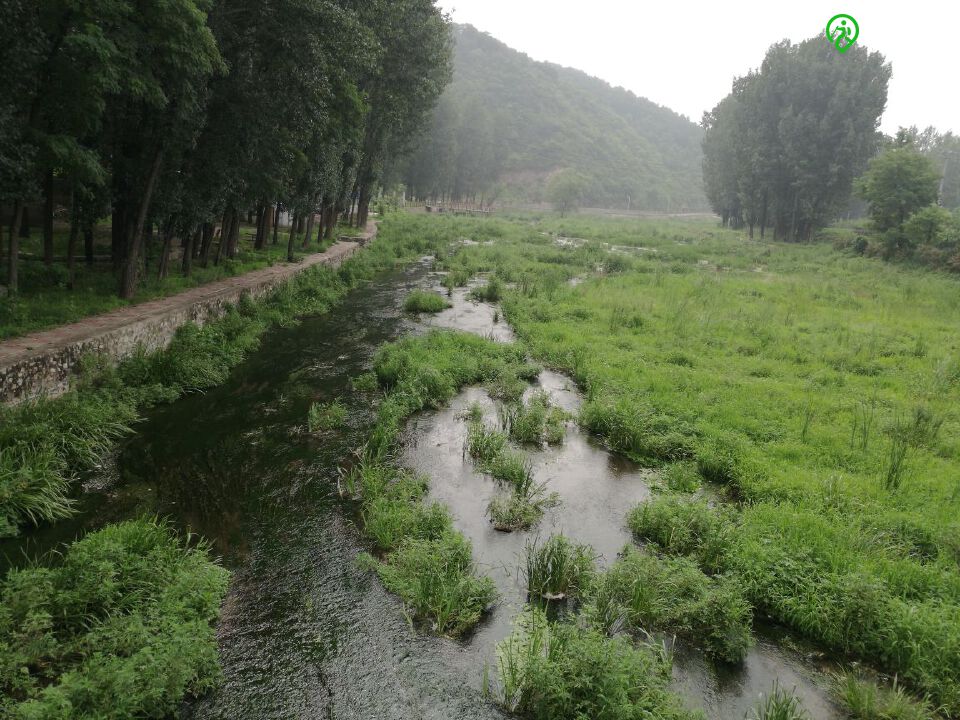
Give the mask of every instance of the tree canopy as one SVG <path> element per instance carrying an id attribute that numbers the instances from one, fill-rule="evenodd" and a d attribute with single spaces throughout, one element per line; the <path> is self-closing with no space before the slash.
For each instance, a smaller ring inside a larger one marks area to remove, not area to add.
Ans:
<path id="1" fill-rule="evenodd" d="M 886 102 L 890 68 L 881 55 L 857 44 L 844 54 L 837 53 L 821 36 L 794 45 L 785 40 L 771 46 L 760 69 L 734 81 L 732 92 L 704 116 L 703 165 L 704 184 L 710 203 L 726 224 L 759 226 L 762 236 L 767 227 L 773 227 L 776 238 L 792 241 L 811 238 L 813 232 L 833 220 L 848 203 L 853 183 L 879 145 L 878 123 Z"/>
<path id="2" fill-rule="evenodd" d="M 113 254 L 121 296 L 131 297 L 144 270 L 144 245 L 157 227 L 167 256 L 172 237 L 187 238 L 184 272 L 195 255 L 207 262 L 217 224 L 221 240 L 213 261 L 234 255 L 240 215 L 254 209 L 258 217 L 257 244 L 262 246 L 273 217 L 282 208 L 301 218 L 320 212 L 329 232 L 331 218 L 358 199 L 355 221 L 365 223 L 369 202 L 387 167 L 407 151 L 450 77 L 449 22 L 431 0 L 146 0 L 94 0 L 90 2 L 6 0 L 1 53 L 5 91 L 0 99 L 0 203 L 11 205 L 7 283 L 17 290 L 17 230 L 24 207 L 43 199 L 45 228 L 52 225 L 54 182 L 69 189 L 72 225 L 89 224 L 108 213 L 112 216 Z M 45 257 L 52 262 L 52 231 L 45 231 Z M 201 236 L 203 248 L 190 244 Z"/>

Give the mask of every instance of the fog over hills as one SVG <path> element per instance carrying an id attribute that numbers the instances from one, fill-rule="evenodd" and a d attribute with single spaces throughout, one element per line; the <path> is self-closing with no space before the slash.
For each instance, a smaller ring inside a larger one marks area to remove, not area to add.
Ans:
<path id="1" fill-rule="evenodd" d="M 421 197 L 444 196 L 456 199 L 491 197 L 539 201 L 548 178 L 557 171 L 570 168 L 584 177 L 584 203 L 594 206 L 674 211 L 706 209 L 701 170 L 701 127 L 669 109 L 582 72 L 534 60 L 468 25 L 455 26 L 454 77 L 434 112 L 432 123 L 403 174 L 412 192 Z M 637 68 L 637 73 L 656 72 L 655 68 Z"/>

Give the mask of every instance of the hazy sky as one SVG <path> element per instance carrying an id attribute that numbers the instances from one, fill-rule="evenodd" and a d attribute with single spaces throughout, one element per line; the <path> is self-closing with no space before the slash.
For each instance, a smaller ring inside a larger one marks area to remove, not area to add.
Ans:
<path id="1" fill-rule="evenodd" d="M 763 2 L 668 0 L 439 0 L 438 4 L 458 22 L 471 24 L 532 57 L 577 68 L 690 117 L 695 122 L 729 92 L 733 78 L 760 64 L 769 45 L 786 37 L 796 42 L 824 31 L 828 19 L 839 13 L 851 14 L 860 24 L 860 43 L 883 53 L 893 67 L 887 106 L 880 128 L 891 134 L 901 125 L 933 126 L 960 134 L 960 56 L 956 34 L 960 27 L 960 2 L 956 0 L 912 0 L 905 2 L 866 0 L 767 0 Z"/>

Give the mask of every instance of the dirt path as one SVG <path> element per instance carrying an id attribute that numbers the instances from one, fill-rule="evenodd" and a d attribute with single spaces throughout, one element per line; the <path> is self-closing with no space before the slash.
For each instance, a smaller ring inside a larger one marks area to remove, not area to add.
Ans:
<path id="1" fill-rule="evenodd" d="M 355 239 L 342 238 L 325 252 L 308 255 L 298 263 L 286 263 L 200 286 L 178 294 L 121 308 L 73 323 L 15 338 L 0 341 L 0 403 L 15 403 L 41 394 L 56 395 L 66 391 L 72 373 L 80 357 L 89 352 L 105 352 L 115 359 L 124 357 L 140 344 L 151 350 L 166 346 L 177 327 L 191 321 L 201 323 L 208 318 L 219 316 L 226 305 L 235 303 L 243 293 L 260 296 L 290 278 L 315 265 L 338 266 L 358 249 L 376 236 L 376 226 L 372 223 Z"/>

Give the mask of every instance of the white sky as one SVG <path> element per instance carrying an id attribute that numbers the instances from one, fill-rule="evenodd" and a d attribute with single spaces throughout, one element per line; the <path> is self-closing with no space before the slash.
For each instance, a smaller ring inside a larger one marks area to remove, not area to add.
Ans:
<path id="1" fill-rule="evenodd" d="M 796 42 L 824 31 L 828 19 L 839 13 L 851 14 L 860 24 L 859 43 L 883 53 L 893 69 L 886 110 L 880 128 L 891 135 L 901 125 L 933 126 L 960 134 L 960 56 L 956 34 L 960 31 L 960 2 L 956 0 L 912 0 L 903 3 L 886 0 L 765 0 L 662 1 L 618 0 L 439 0 L 438 5 L 451 14 L 456 22 L 470 24 L 534 58 L 577 68 L 688 116 L 695 122 L 729 92 L 733 78 L 759 66 L 769 45 L 786 37 Z"/>

